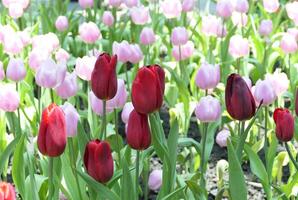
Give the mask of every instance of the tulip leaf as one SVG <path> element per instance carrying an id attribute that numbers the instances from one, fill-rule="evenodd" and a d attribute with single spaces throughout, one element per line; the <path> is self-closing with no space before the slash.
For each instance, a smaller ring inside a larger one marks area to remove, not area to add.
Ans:
<path id="1" fill-rule="evenodd" d="M 81 122 L 79 120 L 78 125 L 78 143 L 81 156 L 82 157 L 84 156 L 85 148 L 85 147 L 89 140 L 84 129 L 84 127 L 83 127 Z"/>
<path id="2" fill-rule="evenodd" d="M 123 173 L 121 181 L 121 199 L 124 200 L 131 200 L 135 199 L 135 195 L 136 196 L 134 192 L 131 192 L 131 191 L 134 186 L 131 174 L 131 170 L 129 170 L 129 165 L 125 157 L 123 157 L 122 160 Z M 125 153 L 129 153 L 126 151 L 130 151 L 130 148 L 126 146 Z M 135 191 L 135 189 L 132 190 Z"/>
<path id="3" fill-rule="evenodd" d="M 197 153 L 200 153 L 201 149 L 200 151 L 200 144 L 192 138 L 179 138 L 178 141 L 178 146 L 181 147 L 187 147 L 192 146 L 196 149 Z"/>
<path id="4" fill-rule="evenodd" d="M 244 175 L 239 161 L 237 158 L 237 156 L 233 146 L 230 140 L 228 140 L 228 151 L 229 171 L 229 185 L 230 195 L 232 200 L 247 200 L 247 190 Z"/>
<path id="5" fill-rule="evenodd" d="M 182 193 L 183 195 L 183 190 L 185 189 L 185 185 L 184 187 L 180 187 L 171 193 L 161 199 L 164 200 L 168 200 L 177 199 L 181 199 Z"/>
<path id="6" fill-rule="evenodd" d="M 34 177 L 36 183 L 36 187 L 35 189 L 34 187 L 35 191 L 32 191 L 31 181 L 30 180 L 30 176 L 27 176 L 25 182 L 25 186 L 26 194 L 25 199 L 32 199 L 32 196 L 31 198 L 32 193 L 36 192 L 37 191 L 39 194 L 40 199 L 45 199 L 45 196 L 47 196 L 40 193 L 42 193 L 42 189 L 43 185 L 46 185 L 46 182 L 47 178 L 41 175 L 35 174 Z"/>

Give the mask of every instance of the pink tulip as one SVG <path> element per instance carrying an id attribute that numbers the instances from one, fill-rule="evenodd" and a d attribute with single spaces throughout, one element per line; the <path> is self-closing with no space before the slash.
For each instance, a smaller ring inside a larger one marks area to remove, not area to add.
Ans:
<path id="1" fill-rule="evenodd" d="M 141 32 L 140 37 L 140 43 L 144 45 L 150 45 L 154 43 L 156 39 L 155 36 L 155 35 L 152 28 L 144 27 Z"/>
<path id="2" fill-rule="evenodd" d="M 77 127 L 80 116 L 77 111 L 71 103 L 65 102 L 61 107 L 64 112 L 65 116 L 66 126 L 66 132 L 68 137 L 72 137 L 76 136 L 77 132 Z"/>
<path id="3" fill-rule="evenodd" d="M 123 0 L 125 5 L 129 8 L 135 7 L 139 5 L 139 0 Z"/>
<path id="4" fill-rule="evenodd" d="M 2 81 L 5 77 L 5 73 L 3 68 L 3 64 L 0 60 L 0 81 Z"/>
<path id="5" fill-rule="evenodd" d="M 277 11 L 279 7 L 279 0 L 263 0 L 263 4 L 265 11 L 270 12 L 268 13 L 273 13 Z"/>
<path id="6" fill-rule="evenodd" d="M 16 200 L 16 193 L 14 188 L 12 184 L 4 182 L 0 182 L 0 199 L 3 200 Z"/>
<path id="7" fill-rule="evenodd" d="M 202 97 L 197 105 L 195 109 L 195 114 L 198 119 L 202 122 L 212 122 L 216 121 L 220 118 L 221 114 L 221 108 L 220 103 L 217 99 L 213 97 L 208 95 L 209 96 Z"/>
<path id="8" fill-rule="evenodd" d="M 152 190 L 156 191 L 156 190 L 160 189 L 160 188 L 162 184 L 162 170 L 158 169 L 156 169 L 152 171 L 149 176 L 148 183 L 148 187 Z"/>
<path id="9" fill-rule="evenodd" d="M 67 71 L 66 64 L 64 63 L 55 63 L 55 61 L 50 58 L 49 58 L 41 64 L 41 65 L 37 70 L 35 77 L 36 82 L 40 87 L 49 88 L 54 88 L 58 86 L 64 81 L 66 74 L 66 69 Z"/>
<path id="10" fill-rule="evenodd" d="M 272 31 L 273 25 L 271 20 L 262 20 L 261 22 L 258 30 L 260 35 L 263 36 L 268 36 Z"/>
<path id="11" fill-rule="evenodd" d="M 131 56 L 130 46 L 128 42 L 124 40 L 120 43 L 116 42 L 113 43 L 113 55 L 117 55 L 119 61 L 123 63 L 125 63 L 129 61 Z"/>
<path id="12" fill-rule="evenodd" d="M 107 26 L 109 27 L 113 25 L 114 21 L 114 17 L 110 11 L 104 11 L 102 18 L 103 23 Z"/>
<path id="13" fill-rule="evenodd" d="M 89 98 L 92 110 L 98 115 L 101 116 L 103 115 L 103 101 L 97 98 L 92 91 L 90 91 L 89 96 Z M 113 111 L 113 109 L 109 107 L 106 108 L 106 113 L 109 113 Z"/>
<path id="14" fill-rule="evenodd" d="M 177 46 L 186 44 L 188 40 L 188 33 L 186 29 L 184 28 L 186 27 L 175 27 L 172 32 L 171 37 L 171 43 L 172 41 L 173 45 L 177 45 Z"/>
<path id="15" fill-rule="evenodd" d="M 45 49 L 35 48 L 29 53 L 29 64 L 30 68 L 34 70 L 35 71 L 39 68 L 42 63 L 47 60 L 50 56 L 49 52 L 44 50 Z"/>
<path id="16" fill-rule="evenodd" d="M 127 98 L 127 94 L 126 87 L 123 79 L 118 79 L 117 90 L 116 94 L 112 99 L 107 101 L 107 107 L 112 108 L 110 109 L 121 108 L 125 105 Z"/>
<path id="17" fill-rule="evenodd" d="M 182 7 L 182 11 L 185 12 L 189 12 L 193 10 L 195 6 L 195 0 L 183 0 Z"/>
<path id="18" fill-rule="evenodd" d="M 19 3 L 11 3 L 9 6 L 9 14 L 13 19 L 17 19 L 21 17 L 23 15 L 24 11 L 21 4 Z"/>
<path id="19" fill-rule="evenodd" d="M 247 13 L 249 8 L 249 4 L 247 0 L 236 0 L 235 11 L 239 12 L 240 13 Z"/>
<path id="20" fill-rule="evenodd" d="M 133 63 L 134 64 L 139 63 L 143 58 L 143 54 L 138 44 L 131 44 L 130 47 L 131 54 L 130 54 L 131 56 L 129 60 L 129 62 Z"/>
<path id="21" fill-rule="evenodd" d="M 196 85 L 203 90 L 212 89 L 216 87 L 220 80 L 220 69 L 219 65 L 214 65 L 206 63 L 208 62 L 203 62 L 200 68 L 197 73 L 195 81 Z"/>
<path id="22" fill-rule="evenodd" d="M 37 48 L 43 51 L 48 51 L 48 53 L 51 53 L 58 48 L 60 44 L 59 45 L 59 40 L 56 34 L 49 32 L 51 33 L 46 33 L 48 34 L 34 36 L 32 39 L 32 43 L 33 49 Z"/>
<path id="23" fill-rule="evenodd" d="M 229 130 L 225 129 L 221 130 L 221 131 L 217 133 L 216 139 L 216 143 L 222 148 L 227 147 L 227 141 L 230 136 L 230 134 Z"/>
<path id="24" fill-rule="evenodd" d="M 26 75 L 26 71 L 23 60 L 21 59 L 19 59 L 11 58 L 7 66 L 6 74 L 7 78 L 13 81 L 18 82 L 24 79 Z"/>
<path id="25" fill-rule="evenodd" d="M 30 2 L 30 0 L 2 0 L 2 5 L 3 3 L 4 7 L 9 8 L 10 5 L 15 3 L 19 3 L 21 5 L 22 9 L 26 9 L 28 6 Z"/>
<path id="26" fill-rule="evenodd" d="M 292 2 L 290 2 L 286 4 L 286 9 L 288 17 L 292 20 L 293 20 L 296 26 L 298 25 L 298 2 L 296 1 Z"/>
<path id="27" fill-rule="evenodd" d="M 77 58 L 76 63 L 75 71 L 78 77 L 79 77 L 84 80 L 89 81 L 91 80 L 91 75 L 94 68 L 95 64 L 97 58 L 93 56 L 89 57 L 87 56 L 82 57 L 84 58 Z"/>
<path id="28" fill-rule="evenodd" d="M 84 22 L 84 23 L 80 25 L 79 30 L 79 34 L 81 39 L 86 43 L 90 44 L 94 43 L 99 39 L 101 38 L 101 33 L 97 26 L 94 22 L 87 22 L 89 23 Z"/>
<path id="29" fill-rule="evenodd" d="M 229 49 L 228 50 L 231 56 L 236 59 L 241 57 L 246 56 L 249 54 L 249 44 L 247 39 L 242 37 L 241 35 L 235 35 L 231 37 L 229 45 Z"/>
<path id="30" fill-rule="evenodd" d="M 194 45 L 192 41 L 188 41 L 185 45 L 180 46 L 180 51 L 182 52 L 179 52 L 179 46 L 174 46 L 172 52 L 172 54 L 176 61 L 183 60 L 187 59 L 193 55 L 194 49 Z"/>
<path id="31" fill-rule="evenodd" d="M 17 34 L 20 38 L 23 44 L 23 48 L 24 47 L 30 44 L 31 42 L 31 38 L 29 33 L 27 32 L 29 31 L 24 31 L 26 30 L 18 32 L 17 33 Z"/>
<path id="32" fill-rule="evenodd" d="M 138 25 L 143 25 L 147 23 L 148 23 L 148 22 L 150 18 L 149 10 L 146 6 L 145 8 L 142 4 L 142 6 L 136 7 L 131 8 L 130 11 L 131 18 L 134 23 Z"/>
<path id="33" fill-rule="evenodd" d="M 255 86 L 254 95 L 255 99 L 258 104 L 262 101 L 264 106 L 272 104 L 275 101 L 276 97 L 277 97 L 273 87 L 272 86 L 270 81 L 265 79 L 266 80 L 258 80 Z"/>
<path id="34" fill-rule="evenodd" d="M 226 36 L 227 35 L 227 31 L 225 26 L 221 23 L 220 23 L 217 28 L 217 37 L 222 38 Z"/>
<path id="35" fill-rule="evenodd" d="M 296 38 L 292 35 L 288 33 L 285 33 L 282 38 L 280 42 L 280 47 L 283 51 L 283 52 L 287 54 L 296 52 L 298 47 L 297 45 Z"/>
<path id="36" fill-rule="evenodd" d="M 132 102 L 127 102 L 124 106 L 121 114 L 121 118 L 123 122 L 123 123 L 127 124 L 129 119 L 129 116 L 132 111 L 134 108 Z"/>
<path id="37" fill-rule="evenodd" d="M 165 17 L 169 19 L 174 18 L 175 18 L 179 17 L 182 11 L 182 6 L 180 0 L 166 0 L 162 2 L 161 1 L 161 6 L 162 12 L 165 16 Z"/>
<path id="38" fill-rule="evenodd" d="M 246 26 L 248 19 L 247 15 L 245 13 L 233 12 L 232 17 L 232 21 L 234 26 L 242 27 Z"/>
<path id="39" fill-rule="evenodd" d="M 265 80 L 271 81 L 270 82 L 277 96 L 279 96 L 288 90 L 289 84 L 290 83 L 288 78 L 286 74 L 277 70 L 272 74 L 266 74 L 265 76 Z"/>
<path id="40" fill-rule="evenodd" d="M 224 29 L 223 31 L 222 26 L 222 24 L 220 19 L 213 15 L 209 15 L 207 16 L 203 16 L 202 19 L 202 26 L 201 31 L 208 36 L 216 36 L 220 37 L 222 34 L 223 32 L 225 36 L 226 30 Z"/>
<path id="41" fill-rule="evenodd" d="M 110 6 L 115 7 L 119 7 L 121 5 L 122 1 L 123 0 L 109 0 L 108 2 Z"/>
<path id="42" fill-rule="evenodd" d="M 59 16 L 56 20 L 55 24 L 56 28 L 58 31 L 62 32 L 68 29 L 68 20 L 66 16 Z"/>
<path id="43" fill-rule="evenodd" d="M 296 28 L 290 28 L 287 30 L 287 34 L 288 33 L 293 36 L 296 40 L 297 42 L 298 40 L 298 29 Z"/>
<path id="44" fill-rule="evenodd" d="M 15 32 L 6 32 L 8 33 L 4 34 L 3 41 L 4 47 L 4 51 L 9 54 L 15 55 L 21 53 L 23 49 L 24 46 L 22 41 L 19 35 Z"/>
<path id="45" fill-rule="evenodd" d="M 10 36 L 15 33 L 15 31 L 10 25 L 6 25 L 2 26 L 0 24 L 0 42 L 3 43 L 5 38 L 5 36 Z"/>
<path id="46" fill-rule="evenodd" d="M 19 106 L 20 100 L 19 94 L 18 94 L 13 85 L 9 84 L 4 84 L 6 85 L 0 85 L 0 109 L 6 112 L 12 112 L 16 111 Z"/>
<path id="47" fill-rule="evenodd" d="M 79 0 L 79 4 L 81 8 L 82 7 L 84 9 L 93 7 L 94 3 L 94 0 Z"/>
<path id="48" fill-rule="evenodd" d="M 232 15 L 233 9 L 233 5 L 231 1 L 229 0 L 219 0 L 217 3 L 216 7 L 216 11 L 217 15 L 223 18 L 228 18 Z"/>
<path id="49" fill-rule="evenodd" d="M 61 97 L 63 99 L 67 99 L 73 96 L 75 96 L 78 90 L 77 80 L 77 76 L 76 76 L 75 72 L 69 73 L 67 71 L 67 73 L 64 80 L 56 89 L 57 95 Z"/>
<path id="50" fill-rule="evenodd" d="M 59 50 L 55 52 L 55 58 L 57 62 L 62 62 L 66 63 L 70 57 L 69 53 L 65 50 L 61 48 Z"/>

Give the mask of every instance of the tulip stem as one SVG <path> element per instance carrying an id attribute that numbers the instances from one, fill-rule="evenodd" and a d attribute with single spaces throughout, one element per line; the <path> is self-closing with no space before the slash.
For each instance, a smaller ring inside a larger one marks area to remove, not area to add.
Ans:
<path id="1" fill-rule="evenodd" d="M 120 148 L 119 141 L 119 137 L 122 137 L 119 135 L 118 128 L 118 122 L 117 111 L 118 110 L 114 109 L 114 113 L 115 127 L 116 138 L 117 146 L 117 151 L 119 162 L 120 167 L 121 165 L 121 157 Z"/>
<path id="2" fill-rule="evenodd" d="M 285 146 L 289 156 L 291 160 L 297 171 L 298 171 L 298 165 L 295 160 L 290 150 L 287 142 L 285 142 Z"/>
<path id="3" fill-rule="evenodd" d="M 268 168 L 268 144 L 267 131 L 268 121 L 267 117 L 268 113 L 268 108 L 269 107 L 265 106 L 265 123 L 264 138 L 265 136 L 264 141 L 264 148 L 265 156 L 266 164 L 266 168 Z"/>
<path id="4" fill-rule="evenodd" d="M 103 118 L 102 122 L 103 130 L 103 140 L 107 139 L 106 138 L 106 100 L 103 100 Z"/>
<path id="5" fill-rule="evenodd" d="M 20 105 L 17 109 L 18 119 L 18 133 L 15 135 L 21 135 L 21 126 L 20 111 Z M 16 84 L 16 90 L 18 93 L 19 90 L 19 86 L 17 82 Z"/>
<path id="6" fill-rule="evenodd" d="M 137 149 L 136 154 L 136 167 L 135 182 L 135 188 L 136 196 L 136 200 L 138 200 L 139 196 L 138 192 L 139 180 L 139 165 L 140 153 Z"/>
<path id="7" fill-rule="evenodd" d="M 48 159 L 49 161 L 49 165 L 48 180 L 48 189 L 49 187 L 48 194 L 48 200 L 52 200 L 53 195 L 54 191 L 53 185 L 54 187 L 53 180 L 53 165 L 54 159 L 53 157 L 49 157 Z"/>
<path id="8" fill-rule="evenodd" d="M 127 86 L 129 94 L 130 94 L 130 87 L 128 73 L 128 64 L 129 66 L 128 61 L 125 65 L 124 63 L 125 67 L 124 66 L 125 70 L 125 73 Z"/>
<path id="9" fill-rule="evenodd" d="M 245 127 L 245 121 L 240 122 L 241 124 L 241 130 L 239 134 L 240 139 L 238 144 L 237 147 L 237 151 L 236 149 L 237 156 L 241 164 L 241 160 L 242 152 L 244 147 L 245 141 L 247 137 L 248 133 L 248 131 L 244 131 Z"/>
<path id="10" fill-rule="evenodd" d="M 205 175 L 205 155 L 206 139 L 207 138 L 206 135 L 207 135 L 208 123 L 204 124 L 203 122 L 202 127 L 203 125 L 203 130 L 201 136 L 201 155 L 200 170 L 201 174 L 200 183 L 201 188 L 205 188 L 205 184 L 206 184 L 204 173 Z"/>
<path id="11" fill-rule="evenodd" d="M 55 103 L 54 98 L 54 94 L 52 89 L 50 89 L 50 94 L 52 103 Z"/>

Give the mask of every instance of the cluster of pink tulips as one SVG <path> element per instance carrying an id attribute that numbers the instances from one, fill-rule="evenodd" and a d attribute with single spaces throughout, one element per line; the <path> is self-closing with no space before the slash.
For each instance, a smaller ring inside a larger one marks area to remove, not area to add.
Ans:
<path id="1" fill-rule="evenodd" d="M 298 111 L 298 2 L 281 0 L 219 0 L 215 1 L 191 0 L 84 0 L 79 1 L 2 0 L 0 4 L 0 200 L 63 200 L 135 200 L 144 199 L 173 200 L 184 199 L 188 200 L 227 199 L 235 200 L 258 199 L 295 199 L 297 195 L 298 177 L 297 121 Z"/>

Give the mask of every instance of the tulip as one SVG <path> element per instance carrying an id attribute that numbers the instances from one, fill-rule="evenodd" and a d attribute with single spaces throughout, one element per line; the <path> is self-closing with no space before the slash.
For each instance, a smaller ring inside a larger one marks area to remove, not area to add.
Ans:
<path id="1" fill-rule="evenodd" d="M 182 7 L 182 11 L 185 12 L 189 12 L 193 10 L 195 6 L 195 0 L 183 0 Z"/>
<path id="2" fill-rule="evenodd" d="M 173 45 L 177 45 L 177 46 L 186 44 L 188 40 L 188 34 L 186 29 L 184 28 L 186 27 L 175 27 L 172 32 L 171 37 L 171 43 L 172 41 Z"/>
<path id="3" fill-rule="evenodd" d="M 97 98 L 93 92 L 91 91 L 89 94 L 89 98 L 92 110 L 94 112 L 98 115 L 101 116 L 103 116 L 103 100 Z M 113 110 L 113 108 L 107 106 L 106 109 L 106 113 L 111 113 Z"/>
<path id="4" fill-rule="evenodd" d="M 85 149 L 84 158 L 84 164 L 86 168 L 87 173 L 97 181 L 101 183 L 105 183 L 109 181 L 112 178 L 113 174 L 114 166 L 111 149 L 109 144 L 105 141 L 95 140 L 91 140 L 93 141 L 88 142 Z"/>
<path id="5" fill-rule="evenodd" d="M 280 108 L 276 108 L 278 109 L 275 109 L 273 116 L 275 124 L 276 124 L 276 135 L 279 140 L 283 142 L 287 142 L 291 140 L 293 138 L 294 130 L 294 119 L 289 110 Z"/>
<path id="6" fill-rule="evenodd" d="M 164 70 L 160 66 L 156 65 L 149 66 L 140 68 L 132 85 L 132 102 L 136 111 L 140 113 L 146 114 L 151 113 L 159 109 L 162 105 L 163 101 L 163 97 L 165 85 L 165 75 Z"/>
<path id="7" fill-rule="evenodd" d="M 263 4 L 265 11 L 267 11 L 269 13 L 273 13 L 277 11 L 279 7 L 279 0 L 263 0 Z"/>
<path id="8" fill-rule="evenodd" d="M 132 102 L 129 102 L 125 104 L 122 111 L 121 116 L 121 120 L 122 118 L 123 123 L 128 124 L 128 122 L 130 114 L 134 109 Z"/>
<path id="9" fill-rule="evenodd" d="M 122 108 L 126 102 L 127 98 L 127 94 L 126 87 L 124 81 L 125 80 L 119 79 L 117 81 L 117 91 L 115 96 L 111 99 L 107 101 L 107 107 L 112 108 L 110 109 Z"/>
<path id="10" fill-rule="evenodd" d="M 65 115 L 63 111 L 60 107 L 53 103 L 43 110 L 42 115 L 39 132 L 37 140 L 37 143 L 39 151 L 44 155 L 51 157 L 55 157 L 59 156 L 64 152 L 66 145 L 66 128 Z"/>
<path id="11" fill-rule="evenodd" d="M 226 129 L 224 129 L 219 132 L 218 133 L 216 137 L 216 142 L 221 148 L 226 147 L 227 147 L 227 141 L 230 136 L 230 132 Z"/>
<path id="12" fill-rule="evenodd" d="M 66 63 L 67 61 L 70 57 L 69 53 L 63 49 L 61 48 L 56 52 L 55 53 L 55 58 L 57 62 L 62 62 Z"/>
<path id="13" fill-rule="evenodd" d="M 261 36 L 268 36 L 272 31 L 273 25 L 271 20 L 262 20 L 259 27 L 258 31 Z"/>
<path id="14" fill-rule="evenodd" d="M 233 12 L 232 17 L 232 21 L 234 26 L 242 27 L 246 26 L 248 20 L 248 16 L 245 13 Z"/>
<path id="15" fill-rule="evenodd" d="M 117 63 L 117 56 L 111 56 L 107 53 L 103 53 L 98 57 L 93 70 L 91 78 L 91 86 L 92 90 L 97 97 L 98 98 L 103 100 L 107 100 L 111 99 L 116 95 L 117 89 L 116 67 Z"/>
<path id="16" fill-rule="evenodd" d="M 140 43 L 144 45 L 150 45 L 154 43 L 156 39 L 155 36 L 155 35 L 152 28 L 144 27 L 141 32 L 140 37 Z"/>
<path id="17" fill-rule="evenodd" d="M 248 12 L 249 6 L 249 4 L 247 0 L 237 0 L 236 2 L 235 9 L 237 12 L 244 13 Z"/>
<path id="18" fill-rule="evenodd" d="M 58 49 L 59 45 L 59 40 L 56 34 L 52 33 L 48 33 L 44 35 L 38 35 L 33 37 L 32 40 L 32 44 L 33 50 L 37 48 L 38 49 L 42 51 L 46 51 L 50 54 L 51 53 L 55 50 Z"/>
<path id="19" fill-rule="evenodd" d="M 0 184 L 0 199 L 3 200 L 16 200 L 16 194 L 14 188 L 10 183 L 2 182 Z"/>
<path id="20" fill-rule="evenodd" d="M 75 72 L 69 73 L 67 71 L 67 73 L 64 80 L 56 89 L 57 95 L 61 97 L 63 99 L 67 99 L 73 96 L 75 96 L 78 90 L 77 80 L 77 76 L 76 76 Z"/>
<path id="21" fill-rule="evenodd" d="M 14 2 L 16 3 L 11 3 L 9 6 L 8 10 L 9 14 L 13 19 L 17 19 L 21 17 L 24 13 L 24 11 L 22 5 L 20 3 Z"/>
<path id="22" fill-rule="evenodd" d="M 276 97 L 277 97 L 273 87 L 272 86 L 270 81 L 266 80 L 260 81 L 262 80 L 258 80 L 255 87 L 254 96 L 257 103 L 261 103 L 261 101 L 263 101 L 263 105 L 269 105 L 275 101 Z"/>
<path id="23" fill-rule="evenodd" d="M 21 53 L 24 47 L 23 43 L 19 35 L 15 32 L 8 32 L 3 35 L 3 39 L 4 51 L 9 54 L 15 55 Z"/>
<path id="24" fill-rule="evenodd" d="M 201 30 L 205 35 L 210 36 L 216 36 L 221 37 L 226 34 L 226 30 L 224 29 L 223 31 L 222 22 L 221 23 L 220 19 L 213 15 L 209 15 L 207 16 L 203 16 L 202 19 L 202 26 Z"/>
<path id="25" fill-rule="evenodd" d="M 148 183 L 148 187 L 152 190 L 156 191 L 156 190 L 160 189 L 160 188 L 162 184 L 162 170 L 158 169 L 156 169 L 152 171 L 149 176 Z"/>
<path id="26" fill-rule="evenodd" d="M 288 33 L 293 36 L 296 40 L 297 42 L 298 40 L 298 29 L 294 28 L 290 28 L 287 30 L 287 34 Z"/>
<path id="27" fill-rule="evenodd" d="M 129 8 L 130 8 L 138 6 L 139 2 L 139 0 L 123 0 L 125 5 Z"/>
<path id="28" fill-rule="evenodd" d="M 118 60 L 123 63 L 125 63 L 129 61 L 131 57 L 131 53 L 130 46 L 128 42 L 124 40 L 120 43 L 116 42 L 113 43 L 113 55 L 117 55 Z"/>
<path id="29" fill-rule="evenodd" d="M 221 108 L 220 103 L 217 99 L 213 97 L 208 95 L 209 96 L 203 97 L 201 98 L 195 109 L 195 114 L 198 119 L 202 122 L 212 122 L 216 121 L 220 118 L 221 114 Z"/>
<path id="30" fill-rule="evenodd" d="M 229 45 L 229 49 L 228 50 L 232 57 L 236 59 L 241 57 L 246 56 L 249 54 L 249 44 L 247 39 L 242 37 L 241 35 L 235 35 L 231 37 Z"/>
<path id="31" fill-rule="evenodd" d="M 49 58 L 41 64 L 41 65 L 37 70 L 35 77 L 36 83 L 41 87 L 50 88 L 54 88 L 58 86 L 64 81 L 66 74 L 67 69 L 65 63 L 57 63 L 56 65 L 55 61 L 50 58 Z"/>
<path id="32" fill-rule="evenodd" d="M 92 71 L 93 71 L 96 61 L 96 57 L 92 56 L 91 57 L 85 56 L 82 58 L 77 58 L 76 63 L 75 71 L 77 75 L 77 76 L 84 80 L 89 81 L 91 80 Z"/>
<path id="33" fill-rule="evenodd" d="M 29 59 L 28 64 L 29 62 L 29 67 L 35 71 L 37 71 L 37 70 L 41 65 L 44 62 L 48 59 L 49 59 L 50 55 L 48 52 L 43 50 L 44 49 L 34 48 L 29 54 Z"/>
<path id="34" fill-rule="evenodd" d="M 200 68 L 197 73 L 195 81 L 196 85 L 200 88 L 205 90 L 215 88 L 219 82 L 220 80 L 220 70 L 219 65 L 214 65 L 206 63 L 208 62 L 203 62 Z"/>
<path id="35" fill-rule="evenodd" d="M 30 0 L 2 0 L 2 4 L 3 2 L 4 7 L 9 8 L 10 5 L 15 3 L 19 3 L 22 8 L 25 9 L 27 8 L 30 2 Z"/>
<path id="36" fill-rule="evenodd" d="M 127 142 L 131 148 L 135 149 L 136 150 L 142 150 L 146 149 L 150 146 L 151 142 L 151 134 L 148 121 L 148 115 L 139 113 L 134 110 L 130 113 L 128 124 L 126 138 L 127 136 Z"/>
<path id="37" fill-rule="evenodd" d="M 252 94 L 245 81 L 237 74 L 231 74 L 228 78 L 226 86 L 225 95 L 226 108 L 231 117 L 237 120 L 247 120 L 254 116 L 256 110 L 256 106 L 255 101 Z"/>
<path id="38" fill-rule="evenodd" d="M 66 29 L 67 31 L 68 25 L 68 20 L 66 16 L 59 16 L 56 20 L 55 25 L 56 29 L 61 32 L 65 31 Z"/>
<path id="39" fill-rule="evenodd" d="M 280 47 L 283 51 L 283 52 L 287 54 L 296 52 L 298 48 L 297 41 L 296 43 L 296 38 L 290 34 L 289 33 L 285 33 L 282 38 L 280 43 Z"/>
<path id="40" fill-rule="evenodd" d="M 31 42 L 31 37 L 29 33 L 27 32 L 29 31 L 23 30 L 25 31 L 21 31 L 17 32 L 17 34 L 21 40 L 23 44 L 23 48 L 24 47 L 30 44 Z"/>
<path id="41" fill-rule="evenodd" d="M 20 102 L 20 98 L 18 92 L 16 91 L 14 86 L 9 84 L 4 84 L 6 85 L 0 85 L 0 109 L 6 112 L 12 112 L 16 111 L 19 106 Z"/>
<path id="42" fill-rule="evenodd" d="M 122 1 L 123 0 L 109 0 L 108 3 L 110 6 L 115 7 L 119 7 L 121 5 Z"/>
<path id="43" fill-rule="evenodd" d="M 12 80 L 13 81 L 18 82 L 22 80 L 26 77 L 26 71 L 23 60 L 21 59 L 19 59 L 11 58 L 7 66 L 6 74 L 7 78 Z"/>
<path id="44" fill-rule="evenodd" d="M 76 136 L 77 132 L 77 128 L 78 122 L 80 117 L 77 111 L 73 106 L 73 105 L 67 102 L 65 102 L 64 105 L 61 106 L 61 108 L 64 112 L 65 116 L 66 127 L 66 131 L 67 137 L 72 137 Z"/>
<path id="45" fill-rule="evenodd" d="M 138 25 L 143 25 L 147 23 L 149 21 L 150 17 L 149 10 L 148 8 L 143 6 L 138 6 L 140 7 L 134 7 L 130 9 L 130 12 L 131 18 L 133 22 L 134 23 Z"/>
<path id="46" fill-rule="evenodd" d="M 290 19 L 294 21 L 295 25 L 298 25 L 298 2 L 294 1 L 295 2 L 290 2 L 286 4 L 286 8 L 287 14 Z"/>
<path id="47" fill-rule="evenodd" d="M 180 52 L 179 50 L 179 46 L 174 46 L 172 52 L 172 54 L 176 61 L 183 60 L 190 58 L 193 54 L 194 50 L 194 45 L 192 41 L 188 41 L 185 45 L 180 46 Z"/>
<path id="48" fill-rule="evenodd" d="M 87 22 L 89 23 L 84 22 L 84 23 L 80 25 L 79 30 L 79 34 L 81 39 L 86 43 L 90 44 L 94 43 L 99 39 L 101 38 L 101 33 L 97 26 L 94 22 Z"/>
<path id="49" fill-rule="evenodd" d="M 223 18 L 228 18 L 232 15 L 233 9 L 233 5 L 231 1 L 229 0 L 219 0 L 217 3 L 216 7 L 216 11 L 217 15 Z"/>
<path id="50" fill-rule="evenodd" d="M 180 0 L 166 0 L 162 2 L 161 1 L 161 6 L 162 12 L 165 16 L 165 17 L 169 19 L 174 18 L 175 18 L 179 17 L 182 11 L 182 6 Z"/>
<path id="51" fill-rule="evenodd" d="M 131 54 L 129 55 L 131 55 L 128 61 L 134 64 L 139 63 L 143 58 L 143 54 L 138 44 L 131 44 L 130 47 Z"/>
<path id="52" fill-rule="evenodd" d="M 3 68 L 3 64 L 0 60 L 0 81 L 2 81 L 5 77 L 5 73 Z"/>
<path id="53" fill-rule="evenodd" d="M 290 83 L 288 78 L 286 74 L 277 70 L 272 74 L 266 74 L 265 77 L 266 80 L 269 80 L 272 86 L 273 87 L 276 94 L 278 96 L 282 94 L 288 90 L 289 84 Z"/>
<path id="54" fill-rule="evenodd" d="M 93 7 L 94 1 L 95 0 L 79 0 L 79 5 L 84 9 Z"/>
<path id="55" fill-rule="evenodd" d="M 114 17 L 110 11 L 104 11 L 102 18 L 103 23 L 107 26 L 109 27 L 113 25 L 114 21 Z"/>

